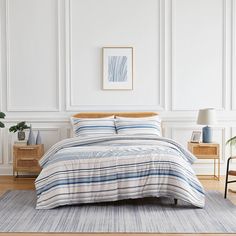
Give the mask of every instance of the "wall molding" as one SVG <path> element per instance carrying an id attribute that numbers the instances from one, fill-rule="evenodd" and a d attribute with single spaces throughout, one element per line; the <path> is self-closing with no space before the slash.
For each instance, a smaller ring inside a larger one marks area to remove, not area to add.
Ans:
<path id="1" fill-rule="evenodd" d="M 184 112 L 189 111 L 196 111 L 194 108 L 193 110 L 187 109 L 181 109 L 175 108 L 174 103 L 174 99 L 175 95 L 174 90 L 175 82 L 176 78 L 175 73 L 175 12 L 176 0 L 170 0 L 171 2 L 171 18 L 170 22 L 171 34 L 171 66 L 170 87 L 171 93 L 170 91 L 171 103 L 171 110 L 174 111 L 180 111 Z M 226 109 L 226 57 L 226 0 L 221 0 L 222 2 L 222 76 L 222 95 L 221 108 L 218 110 L 222 111 Z"/>
<path id="2" fill-rule="evenodd" d="M 231 39 L 232 37 L 231 46 L 232 50 L 230 51 L 232 52 L 231 55 L 231 110 L 236 110 L 236 96 L 233 94 L 235 94 L 236 86 L 236 81 L 235 83 L 236 77 L 235 69 L 236 57 L 236 41 L 235 43 L 236 37 L 236 29 L 235 31 L 236 23 L 236 15 L 235 17 L 236 11 L 236 5 L 234 0 L 232 0 L 231 3 L 231 22 L 232 20 L 231 27 L 231 32 L 232 34 Z"/>
<path id="3" fill-rule="evenodd" d="M 7 94 L 6 107 L 7 111 L 11 112 L 12 111 L 22 111 L 20 112 L 29 111 L 60 111 L 61 107 L 61 68 L 60 70 L 61 64 L 61 41 L 60 37 L 61 27 L 61 8 L 62 0 L 58 0 L 54 2 L 56 2 L 57 9 L 56 20 L 57 24 L 56 27 L 57 31 L 56 33 L 57 43 L 56 41 L 57 46 L 56 59 L 57 57 L 56 70 L 56 81 L 57 103 L 56 107 L 51 107 L 51 108 L 47 106 L 38 108 L 34 106 L 26 106 L 28 107 L 20 106 L 16 106 L 12 105 L 11 100 L 11 65 L 11 60 L 10 53 L 11 49 L 10 40 L 10 29 L 9 8 L 9 1 L 11 0 L 6 0 L 6 61 L 7 66 L 6 79 L 6 86 L 7 86 L 6 90 Z"/>
<path id="4" fill-rule="evenodd" d="M 159 34 L 159 40 L 158 49 L 159 53 L 158 57 L 159 65 L 156 66 L 159 68 L 158 80 L 159 84 L 159 88 L 158 93 L 159 97 L 158 100 L 159 100 L 157 105 L 149 105 L 145 106 L 139 105 L 117 105 L 113 106 L 107 105 L 95 105 L 97 106 L 89 105 L 85 105 L 73 104 L 72 97 L 73 95 L 72 90 L 73 84 L 73 80 L 71 76 L 71 63 L 72 59 L 71 54 L 71 49 L 72 51 L 71 44 L 72 46 L 71 39 L 72 25 L 71 0 L 66 0 L 65 11 L 66 21 L 65 19 L 66 33 L 66 111 L 78 111 L 78 110 L 82 111 L 101 110 L 105 111 L 114 110 L 138 110 L 142 111 L 146 110 L 150 110 L 154 111 L 159 110 L 165 110 L 165 92 L 164 94 L 165 88 L 165 71 L 164 60 L 163 60 L 165 52 L 165 41 L 163 37 L 165 26 L 164 27 L 165 17 L 163 9 L 165 8 L 165 0 L 158 0 L 158 6 L 159 10 L 158 15 L 159 22 L 158 26 Z"/>
<path id="5" fill-rule="evenodd" d="M 3 60 L 3 53 L 0 53 L 0 111 L 4 110 L 2 109 L 3 93 L 3 64 L 2 66 Z M 0 14 L 0 33 L 2 36 L 3 32 L 3 16 Z M 0 39 L 0 51 L 3 51 L 3 40 L 1 36 Z M 1 8 L 3 4 L 1 1 L 0 6 L 0 13 L 1 13 L 2 13 L 3 9 Z M 1 156 L 1 152 L 0 154 Z"/>
<path id="6" fill-rule="evenodd" d="M 54 123 L 52 124 L 59 123 L 70 123 L 70 121 L 69 114 L 67 117 L 61 116 L 53 117 L 44 117 L 40 116 L 36 117 L 23 116 L 9 117 L 8 115 L 4 121 L 5 124 L 19 122 L 19 120 L 24 120 L 28 122 L 29 123 Z"/>

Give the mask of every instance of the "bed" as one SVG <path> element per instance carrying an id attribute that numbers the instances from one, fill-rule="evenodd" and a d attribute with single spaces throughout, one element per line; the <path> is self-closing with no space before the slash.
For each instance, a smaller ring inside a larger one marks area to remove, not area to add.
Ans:
<path id="1" fill-rule="evenodd" d="M 73 126 L 75 137 L 63 140 L 52 146 L 40 161 L 42 170 L 35 182 L 37 197 L 36 209 L 49 209 L 65 205 L 82 204 L 101 202 L 116 201 L 124 199 L 132 199 L 148 197 L 167 197 L 184 201 L 196 207 L 204 207 L 205 201 L 205 195 L 203 187 L 197 178 L 192 168 L 192 165 L 196 159 L 189 151 L 173 140 L 161 136 L 161 130 L 160 121 L 157 113 L 151 112 L 140 112 L 132 113 L 81 113 L 75 114 L 72 118 L 74 123 Z"/>

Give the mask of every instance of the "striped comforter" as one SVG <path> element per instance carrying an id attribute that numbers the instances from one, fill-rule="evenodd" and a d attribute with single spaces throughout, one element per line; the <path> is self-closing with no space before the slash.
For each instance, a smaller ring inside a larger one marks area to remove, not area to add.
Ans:
<path id="1" fill-rule="evenodd" d="M 195 157 L 185 149 L 181 145 L 170 139 L 159 137 L 155 135 L 109 135 L 111 136 L 95 137 L 73 138 L 64 140 L 54 145 L 44 156 L 39 163 L 43 168 L 35 183 L 37 195 L 37 209 L 49 209 L 63 205 L 112 201 L 131 198 L 131 199 L 152 196 L 158 197 L 162 196 L 180 199 L 198 207 L 203 207 L 205 202 L 204 189 L 196 177 L 191 165 L 195 161 Z"/>

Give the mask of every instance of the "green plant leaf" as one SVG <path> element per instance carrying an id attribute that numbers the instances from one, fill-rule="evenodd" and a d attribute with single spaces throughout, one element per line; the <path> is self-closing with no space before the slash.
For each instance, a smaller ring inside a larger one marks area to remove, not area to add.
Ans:
<path id="1" fill-rule="evenodd" d="M 0 119 L 4 119 L 6 115 L 4 114 L 6 113 L 0 112 Z"/>
<path id="2" fill-rule="evenodd" d="M 14 132 L 14 134 L 17 130 L 16 126 L 12 126 L 9 128 L 9 132 Z"/>
<path id="3" fill-rule="evenodd" d="M 22 121 L 20 122 L 15 125 L 10 127 L 9 130 L 10 132 L 14 132 L 14 133 L 18 131 L 24 131 L 25 129 L 29 129 L 30 127 L 26 125 L 26 122 L 24 121 Z"/>
<path id="4" fill-rule="evenodd" d="M 0 124 L 0 128 L 4 128 L 5 126 L 1 121 Z"/>
<path id="5" fill-rule="evenodd" d="M 228 145 L 232 146 L 236 145 L 236 136 L 235 136 L 231 138 L 226 142 L 226 145 Z"/>
<path id="6" fill-rule="evenodd" d="M 4 119 L 5 117 L 5 113 L 1 112 L 0 113 L 0 119 Z M 0 128 L 4 128 L 5 127 L 4 123 L 0 122 Z"/>

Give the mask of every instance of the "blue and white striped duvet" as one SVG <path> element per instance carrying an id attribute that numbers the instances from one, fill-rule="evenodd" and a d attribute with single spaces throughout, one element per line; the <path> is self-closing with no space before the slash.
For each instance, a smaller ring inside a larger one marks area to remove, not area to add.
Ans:
<path id="1" fill-rule="evenodd" d="M 114 201 L 122 199 L 147 197 L 152 196 L 158 197 L 163 196 L 180 199 L 198 207 L 203 207 L 205 202 L 204 189 L 196 177 L 191 165 L 195 161 L 195 157 L 177 143 L 172 140 L 159 137 L 155 135 L 111 135 L 109 136 L 91 138 L 85 137 L 67 139 L 60 142 L 55 145 L 45 154 L 40 163 L 43 168 L 35 183 L 37 194 L 37 209 L 48 209 L 63 205 L 110 201 Z"/>

